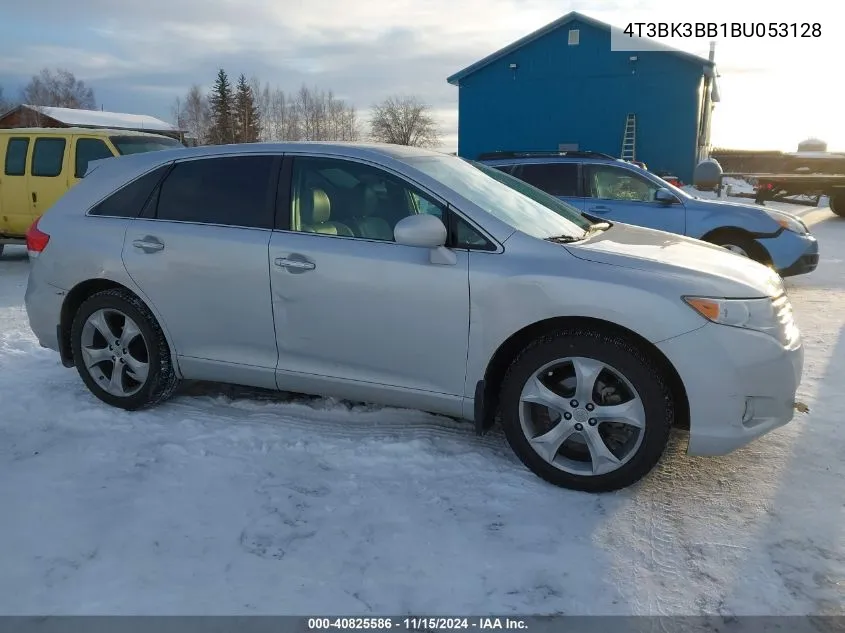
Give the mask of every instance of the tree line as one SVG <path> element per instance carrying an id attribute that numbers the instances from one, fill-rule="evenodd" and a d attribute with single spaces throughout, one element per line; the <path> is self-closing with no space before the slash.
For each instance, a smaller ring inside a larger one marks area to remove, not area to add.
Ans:
<path id="1" fill-rule="evenodd" d="M 338 97 L 331 91 L 303 85 L 298 89 L 290 92 L 241 74 L 234 85 L 225 70 L 220 68 L 211 90 L 206 94 L 199 85 L 193 85 L 184 97 L 176 99 L 172 109 L 172 121 L 198 145 L 259 142 L 260 141 L 357 141 L 367 139 L 379 142 L 407 145 L 435 147 L 440 143 L 440 132 L 430 107 L 417 96 L 396 95 L 372 105 L 368 119 L 363 118 L 355 106 Z M 5 96 L 0 85 L 0 114 L 19 104 L 85 109 L 96 109 L 94 89 L 65 69 L 50 70 L 45 68 L 28 82 L 16 99 Z"/>
<path id="2" fill-rule="evenodd" d="M 192 86 L 184 98 L 177 99 L 173 107 L 173 120 L 198 144 L 215 144 L 266 141 L 357 141 L 367 138 L 379 142 L 432 147 L 440 143 L 440 132 L 430 107 L 416 96 L 392 96 L 372 106 L 369 121 L 364 121 L 355 106 L 339 98 L 331 91 L 303 85 L 297 90 L 289 92 L 253 77 L 250 81 L 241 73 L 234 87 L 225 69 L 220 68 L 211 91 L 206 96 L 199 85 Z"/>

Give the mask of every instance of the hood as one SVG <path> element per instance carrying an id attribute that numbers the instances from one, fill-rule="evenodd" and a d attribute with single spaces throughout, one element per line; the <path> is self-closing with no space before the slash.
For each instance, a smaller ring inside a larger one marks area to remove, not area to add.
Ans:
<path id="1" fill-rule="evenodd" d="M 567 244 L 566 248 L 576 257 L 587 261 L 622 266 L 652 272 L 686 277 L 710 286 L 714 296 L 731 297 L 776 296 L 783 291 L 783 282 L 779 275 L 768 267 L 714 245 L 675 234 L 617 223 L 609 229 L 578 244 Z"/>

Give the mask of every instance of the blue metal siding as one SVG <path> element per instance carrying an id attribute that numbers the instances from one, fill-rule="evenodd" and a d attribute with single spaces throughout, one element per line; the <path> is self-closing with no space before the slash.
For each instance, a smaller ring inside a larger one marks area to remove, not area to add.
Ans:
<path id="1" fill-rule="evenodd" d="M 651 170 L 670 170 L 686 182 L 690 182 L 695 162 L 699 91 L 703 70 L 700 64 L 672 53 L 651 51 L 621 52 L 610 50 L 610 32 L 574 20 L 461 79 L 459 90 L 459 155 L 474 159 L 480 152 L 500 150 L 557 150 L 560 143 L 578 143 L 580 149 L 604 152 L 616 156 L 620 153 L 626 115 L 631 111 L 637 115 L 637 159 L 646 162 Z M 580 44 L 568 46 L 569 29 L 580 29 Z M 636 54 L 638 62 L 629 61 Z M 517 70 L 508 68 L 515 63 Z"/>

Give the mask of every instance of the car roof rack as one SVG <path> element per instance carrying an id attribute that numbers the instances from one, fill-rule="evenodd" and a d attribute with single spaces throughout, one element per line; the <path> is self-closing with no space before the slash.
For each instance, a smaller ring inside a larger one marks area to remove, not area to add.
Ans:
<path id="1" fill-rule="evenodd" d="M 481 153 L 476 160 L 490 160 L 518 158 L 531 158 L 554 157 L 577 158 L 598 158 L 614 160 L 619 160 L 615 157 L 604 153 L 591 151 L 498 151 Z"/>

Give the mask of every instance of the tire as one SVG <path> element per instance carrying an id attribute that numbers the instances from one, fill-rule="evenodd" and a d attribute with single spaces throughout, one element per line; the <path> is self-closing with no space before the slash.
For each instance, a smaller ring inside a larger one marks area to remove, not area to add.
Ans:
<path id="1" fill-rule="evenodd" d="M 170 397 L 179 384 L 172 362 L 168 343 L 154 315 L 142 301 L 128 290 L 118 288 L 98 292 L 83 302 L 74 317 L 71 330 L 71 341 L 74 363 L 82 380 L 94 395 L 107 404 L 127 410 L 135 410 L 155 405 Z M 122 345 L 116 345 L 113 352 L 108 346 L 124 334 L 131 338 Z M 113 384 L 111 380 L 115 367 L 120 367 L 119 379 Z M 102 332 L 105 328 L 115 337 L 110 342 Z M 138 327 L 127 332 L 128 319 Z"/>
<path id="2" fill-rule="evenodd" d="M 845 217 L 845 194 L 840 194 L 829 198 L 829 207 L 834 213 L 840 217 Z"/>
<path id="3" fill-rule="evenodd" d="M 556 332 L 537 340 L 524 349 L 512 363 L 503 382 L 501 394 L 501 416 L 505 434 L 511 447 L 524 465 L 541 478 L 557 486 L 587 492 L 608 492 L 631 486 L 653 469 L 664 453 L 674 419 L 674 400 L 662 374 L 647 354 L 625 337 L 592 329 L 570 329 Z M 567 362 L 548 370 L 550 364 L 559 363 L 562 359 L 576 359 L 580 366 L 602 365 L 611 373 L 594 374 L 606 388 L 608 375 L 639 398 L 638 410 L 643 424 L 639 428 L 585 417 L 591 415 L 604 416 L 595 391 L 578 392 L 591 381 L 576 382 L 576 391 L 567 393 L 563 386 L 569 378 L 556 385 L 554 395 L 561 395 L 559 419 L 555 425 L 548 413 L 550 428 L 528 432 L 522 423 L 537 419 L 535 414 L 545 409 L 542 405 L 522 402 L 523 398 L 533 399 L 528 381 L 542 369 L 544 380 L 557 380 L 546 376 L 551 372 L 569 372 Z M 591 447 L 598 432 L 617 432 L 621 425 L 627 434 L 636 430 L 637 440 L 628 440 L 628 453 L 623 455 L 619 444 L 615 453 L 600 435 L 601 443 L 620 464 L 593 459 Z M 549 437 L 552 430 L 563 429 L 562 424 L 581 426 L 583 430 L 574 432 L 555 450 L 553 444 L 539 444 L 543 449 L 554 453 L 550 459 L 542 456 L 532 445 L 540 437 Z M 574 407 L 574 397 L 583 397 L 585 393 L 592 394 Z M 590 455 L 589 464 L 583 460 L 585 451 Z"/>
<path id="4" fill-rule="evenodd" d="M 771 264 L 771 258 L 766 250 L 749 237 L 736 232 L 723 232 L 708 236 L 703 240 L 745 257 L 766 265 Z"/>

